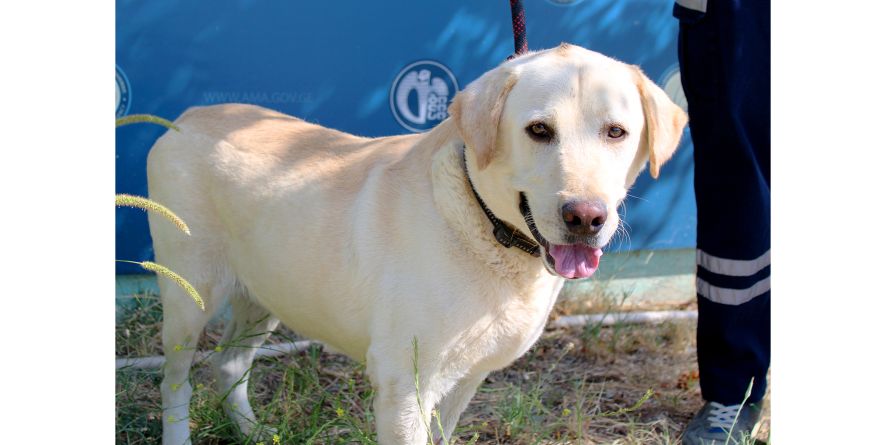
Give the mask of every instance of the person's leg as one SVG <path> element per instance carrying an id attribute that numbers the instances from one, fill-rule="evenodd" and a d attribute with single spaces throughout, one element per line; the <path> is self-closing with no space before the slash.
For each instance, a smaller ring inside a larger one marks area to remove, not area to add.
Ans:
<path id="1" fill-rule="evenodd" d="M 681 77 L 689 108 L 690 126 L 695 152 L 695 188 L 698 213 L 697 262 L 697 285 L 699 312 L 698 337 L 698 357 L 702 395 L 705 400 L 727 406 L 741 403 L 752 377 L 754 383 L 749 403 L 758 402 L 764 396 L 770 352 L 770 207 L 769 174 L 770 137 L 769 36 L 769 3 L 761 0 L 743 2 L 738 0 L 727 1 L 679 0 L 673 13 L 681 20 L 679 42 Z"/>

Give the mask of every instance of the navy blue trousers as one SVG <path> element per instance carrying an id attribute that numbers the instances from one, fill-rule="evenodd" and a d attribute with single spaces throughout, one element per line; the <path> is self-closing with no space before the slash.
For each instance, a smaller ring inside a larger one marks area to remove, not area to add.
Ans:
<path id="1" fill-rule="evenodd" d="M 695 174 L 694 180 L 698 217 L 697 250 L 697 293 L 699 314 L 697 340 L 701 391 L 703 399 L 728 404 L 741 403 L 753 376 L 753 387 L 749 402 L 757 402 L 764 396 L 770 355 L 770 3 L 764 0 L 683 0 L 674 5 L 674 14 L 680 21 L 678 46 L 682 85 L 687 98 L 690 130 L 694 146 Z"/>

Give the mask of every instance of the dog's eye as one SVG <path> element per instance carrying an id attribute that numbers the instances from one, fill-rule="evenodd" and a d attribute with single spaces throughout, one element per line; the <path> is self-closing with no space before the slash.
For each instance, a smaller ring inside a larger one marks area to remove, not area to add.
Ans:
<path id="1" fill-rule="evenodd" d="M 619 139 L 624 137 L 628 133 L 624 129 L 618 126 L 610 126 L 607 133 L 607 136 L 612 139 Z"/>
<path id="2" fill-rule="evenodd" d="M 534 123 L 526 127 L 526 131 L 531 138 L 537 141 L 544 142 L 549 142 L 553 138 L 554 132 L 550 127 L 543 123 Z"/>

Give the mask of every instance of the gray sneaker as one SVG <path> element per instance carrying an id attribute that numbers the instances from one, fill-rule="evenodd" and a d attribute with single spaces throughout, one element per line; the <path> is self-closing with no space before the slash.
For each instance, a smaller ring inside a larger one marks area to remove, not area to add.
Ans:
<path id="1" fill-rule="evenodd" d="M 682 440 L 682 445 L 739 445 L 752 444 L 760 424 L 761 410 L 759 404 L 734 405 L 726 406 L 716 402 L 707 402 L 689 423 L 683 433 Z"/>

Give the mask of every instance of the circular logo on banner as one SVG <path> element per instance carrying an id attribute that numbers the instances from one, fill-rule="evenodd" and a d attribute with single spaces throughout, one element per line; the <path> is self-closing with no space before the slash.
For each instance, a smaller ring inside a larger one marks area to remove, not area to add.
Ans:
<path id="1" fill-rule="evenodd" d="M 572 6 L 582 2 L 584 0 L 547 0 L 549 4 L 550 3 L 559 6 Z"/>
<path id="2" fill-rule="evenodd" d="M 391 111 L 398 123 L 405 128 L 414 132 L 422 132 L 430 129 L 449 116 L 447 109 L 450 101 L 455 95 L 458 90 L 457 81 L 451 70 L 439 62 L 428 60 L 422 60 L 411 64 L 402 69 L 395 79 L 390 90 L 389 98 Z"/>
<path id="3" fill-rule="evenodd" d="M 129 111 L 131 103 L 131 87 L 128 79 L 123 71 L 120 67 L 115 65 L 116 69 L 116 117 L 118 118 L 126 115 Z"/>
<path id="4" fill-rule="evenodd" d="M 679 66 L 675 65 L 666 71 L 658 83 L 675 104 L 682 108 L 684 111 L 688 112 L 688 103 L 682 86 Z"/>

